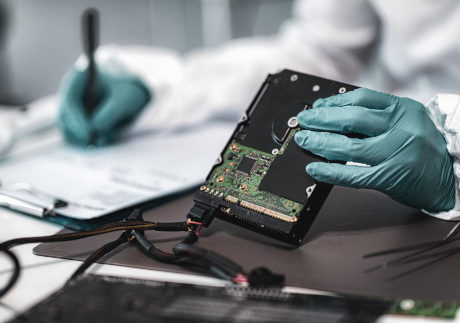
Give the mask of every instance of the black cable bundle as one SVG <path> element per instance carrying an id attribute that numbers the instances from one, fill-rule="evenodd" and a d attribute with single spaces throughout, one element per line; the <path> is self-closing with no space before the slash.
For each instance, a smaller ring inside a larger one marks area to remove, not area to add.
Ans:
<path id="1" fill-rule="evenodd" d="M 116 231 L 123 231 L 119 238 L 104 245 L 89 256 L 69 279 L 73 279 L 84 273 L 92 264 L 122 244 L 131 241 L 133 242 L 150 257 L 161 262 L 194 268 L 222 279 L 228 280 L 235 283 L 247 283 L 247 278 L 239 265 L 213 252 L 191 245 L 198 240 L 199 232 L 203 226 L 200 222 L 189 221 L 166 223 L 157 223 L 143 220 L 141 210 L 134 210 L 126 220 L 109 224 L 87 231 L 47 236 L 13 239 L 0 244 L 0 252 L 3 252 L 12 259 L 14 266 L 14 272 L 9 282 L 0 292 L 0 297 L 6 294 L 14 285 L 20 275 L 20 265 L 18 259 L 9 249 L 15 246 L 30 243 L 41 243 L 71 241 Z M 148 240 L 144 236 L 144 230 L 169 231 L 184 231 L 188 232 L 187 236 L 173 248 L 173 253 L 168 253 L 157 248 Z"/>
<path id="2" fill-rule="evenodd" d="M 105 245 L 88 257 L 72 276 L 71 279 L 76 277 L 84 272 L 89 266 L 120 245 L 129 241 L 132 237 L 131 232 L 150 230 L 167 231 L 189 231 L 191 227 L 197 227 L 196 223 L 189 225 L 186 221 L 171 223 L 157 223 L 143 220 L 141 210 L 134 210 L 130 216 L 126 220 L 112 223 L 90 230 L 71 233 L 48 236 L 44 236 L 14 239 L 6 241 L 0 244 L 0 252 L 4 252 L 12 261 L 14 266 L 14 271 L 12 276 L 6 286 L 0 290 L 0 297 L 6 294 L 13 286 L 19 277 L 20 271 L 20 265 L 18 259 L 9 249 L 16 246 L 31 243 L 45 243 L 71 241 L 116 231 L 124 231 L 118 239 Z"/>

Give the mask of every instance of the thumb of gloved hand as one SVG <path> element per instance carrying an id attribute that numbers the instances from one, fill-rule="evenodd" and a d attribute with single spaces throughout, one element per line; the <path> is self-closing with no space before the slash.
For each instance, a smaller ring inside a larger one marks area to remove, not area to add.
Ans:
<path id="1" fill-rule="evenodd" d="M 312 109 L 299 113 L 297 119 L 302 128 L 309 129 L 297 132 L 294 140 L 302 147 L 329 160 L 352 161 L 369 165 L 370 167 L 353 166 L 334 163 L 313 163 L 307 166 L 307 172 L 318 181 L 350 187 L 376 189 L 390 196 L 395 200 L 410 206 L 434 212 L 450 210 L 455 206 L 455 181 L 452 158 L 447 151 L 445 140 L 428 115 L 424 106 L 416 101 L 362 88 L 357 90 L 315 101 Z M 365 138 L 350 138 L 344 134 L 364 134 Z"/>
<path id="2" fill-rule="evenodd" d="M 67 140 L 72 143 L 81 146 L 87 146 L 90 139 L 98 146 L 106 145 L 116 140 L 128 124 L 135 120 L 151 99 L 151 93 L 138 77 L 125 73 L 114 73 L 97 67 L 96 79 L 97 93 L 96 107 L 90 115 L 87 111 L 85 104 L 85 93 L 87 81 L 87 71 L 74 66 L 66 74 L 58 91 L 58 101 L 59 107 L 57 125 Z"/>

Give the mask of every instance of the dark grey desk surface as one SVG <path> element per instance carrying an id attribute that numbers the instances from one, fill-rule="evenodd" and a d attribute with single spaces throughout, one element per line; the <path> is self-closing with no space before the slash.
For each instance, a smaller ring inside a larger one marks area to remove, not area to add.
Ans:
<path id="1" fill-rule="evenodd" d="M 361 258 L 365 254 L 395 247 L 410 245 L 443 237 L 456 223 L 434 219 L 417 210 L 402 205 L 375 191 L 350 189 L 341 187 L 334 187 L 328 199 L 302 244 L 298 249 L 216 219 L 208 229 L 203 229 L 197 245 L 216 251 L 240 263 L 247 272 L 258 266 L 266 266 L 275 272 L 286 274 L 286 284 L 290 286 L 316 289 L 340 293 L 403 298 L 450 300 L 460 300 L 460 280 L 457 276 L 460 265 L 460 253 L 426 266 L 433 258 L 424 261 L 407 264 L 366 273 L 369 268 L 402 255 L 394 255 L 368 259 Z M 37 254 L 54 257 L 82 259 L 105 243 L 118 237 L 119 232 L 74 242 L 43 244 L 34 249 Z M 144 268 L 149 268 L 177 272 L 190 272 L 182 268 L 156 262 L 146 257 L 133 245 L 125 245 L 103 259 L 105 263 Z M 156 208 L 143 214 L 146 219 L 154 221 L 179 221 L 184 219 L 185 215 L 193 203 L 191 194 L 175 201 Z M 159 248 L 167 250 L 183 238 L 184 233 L 155 232 L 146 232 L 146 236 Z M 395 279 L 394 277 L 415 269 L 411 273 Z M 455 242 L 444 249 L 456 247 L 459 243 Z"/>

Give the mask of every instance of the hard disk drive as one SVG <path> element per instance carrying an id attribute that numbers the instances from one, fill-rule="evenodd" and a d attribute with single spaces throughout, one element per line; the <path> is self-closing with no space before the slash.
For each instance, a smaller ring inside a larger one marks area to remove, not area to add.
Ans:
<path id="1" fill-rule="evenodd" d="M 293 245 L 299 245 L 309 229 L 331 190 L 332 185 L 317 182 L 305 172 L 305 168 L 309 163 L 326 160 L 300 148 L 294 141 L 294 134 L 300 129 L 295 116 L 303 110 L 310 109 L 314 100 L 356 89 L 354 86 L 288 70 L 284 70 L 277 74 L 269 75 L 237 125 L 235 130 L 208 175 L 206 180 L 194 196 L 195 204 L 187 216 L 193 220 L 200 221 L 207 227 L 215 216 L 224 220 Z"/>

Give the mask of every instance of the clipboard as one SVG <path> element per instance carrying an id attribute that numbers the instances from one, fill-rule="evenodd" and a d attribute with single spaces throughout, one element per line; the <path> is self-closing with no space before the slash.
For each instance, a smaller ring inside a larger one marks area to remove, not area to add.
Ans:
<path id="1" fill-rule="evenodd" d="M 37 217 L 41 219 L 61 225 L 69 229 L 80 231 L 85 230 L 89 230 L 111 222 L 119 221 L 127 217 L 132 212 L 133 208 L 139 209 L 145 211 L 180 198 L 193 192 L 197 189 L 197 185 L 182 191 L 167 195 L 160 198 L 154 198 L 151 200 L 138 204 L 133 207 L 126 207 L 111 213 L 85 220 L 81 220 L 59 214 L 59 210 L 54 208 L 44 208 L 40 206 L 31 204 L 21 200 L 11 198 L 8 196 L 0 196 L 0 206 L 2 206 L 21 213 L 24 214 Z"/>
<path id="2" fill-rule="evenodd" d="M 203 181 L 219 150 L 228 137 L 233 127 L 233 123 L 215 122 L 191 129 L 156 131 L 144 129 L 133 130 L 117 144 L 89 151 L 78 147 L 71 146 L 59 139 L 39 148 L 0 160 L 0 205 L 17 211 L 44 219 L 74 230 L 87 230 L 109 222 L 116 221 L 126 217 L 133 208 L 148 209 L 193 191 Z"/>

